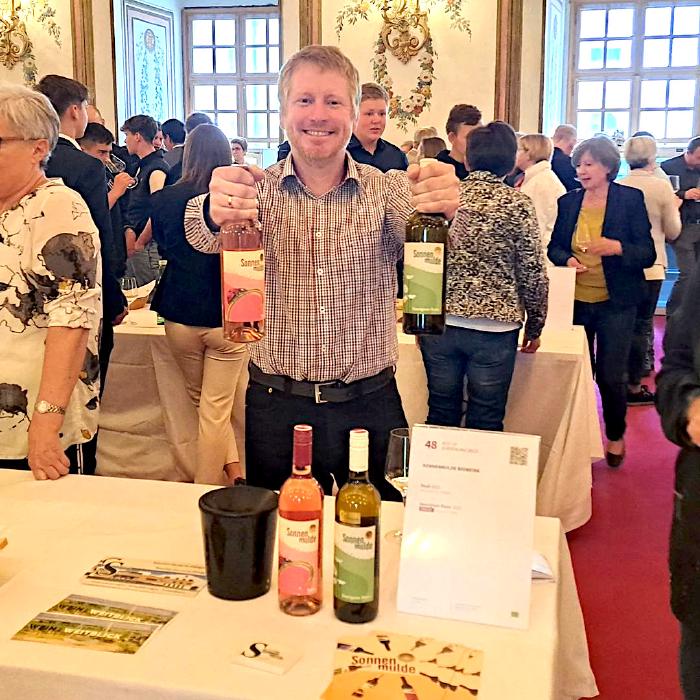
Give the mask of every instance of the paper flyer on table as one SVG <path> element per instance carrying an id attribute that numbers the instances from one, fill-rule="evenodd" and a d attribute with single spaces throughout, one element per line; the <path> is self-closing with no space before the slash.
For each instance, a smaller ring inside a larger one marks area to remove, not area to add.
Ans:
<path id="1" fill-rule="evenodd" d="M 171 610 L 167 610 L 74 594 L 65 598 L 49 608 L 48 612 L 61 614 L 104 619 L 140 624 L 148 624 L 163 625 L 170 621 L 177 613 Z"/>
<path id="2" fill-rule="evenodd" d="M 397 599 L 397 608 L 403 612 L 523 629 L 528 627 L 539 441 L 538 436 L 416 425 L 412 431 L 409 486 L 404 521 Z"/>
<path id="3" fill-rule="evenodd" d="M 354 700 L 361 698 L 368 700 L 469 700 L 478 697 L 483 663 L 483 652 L 460 645 L 430 638 L 388 633 L 373 634 L 343 637 L 337 643 L 332 681 L 322 695 L 322 700 Z"/>
<path id="4" fill-rule="evenodd" d="M 84 574 L 81 583 L 164 593 L 171 593 L 185 595 L 195 595 L 206 586 L 206 572 L 203 566 L 161 561 L 141 560 L 118 557 L 108 557 L 100 561 Z"/>
<path id="5" fill-rule="evenodd" d="M 54 613 L 40 613 L 13 636 L 13 640 L 36 642 L 55 645 L 76 647 L 91 650 L 127 654 L 135 654 L 161 626 L 150 624 L 139 624 L 89 617 L 84 617 Z"/>

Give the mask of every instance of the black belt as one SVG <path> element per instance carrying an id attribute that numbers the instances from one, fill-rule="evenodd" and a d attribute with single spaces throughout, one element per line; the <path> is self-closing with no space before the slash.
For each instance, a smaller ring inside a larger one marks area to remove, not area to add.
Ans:
<path id="1" fill-rule="evenodd" d="M 319 382 L 298 381 L 286 376 L 269 374 L 264 372 L 251 362 L 249 366 L 249 376 L 251 381 L 261 385 L 284 393 L 302 397 L 313 398 L 317 404 L 330 402 L 335 403 L 347 402 L 361 396 L 373 393 L 390 383 L 394 376 L 395 371 L 393 367 L 387 368 L 376 375 L 349 383 L 339 381 Z"/>

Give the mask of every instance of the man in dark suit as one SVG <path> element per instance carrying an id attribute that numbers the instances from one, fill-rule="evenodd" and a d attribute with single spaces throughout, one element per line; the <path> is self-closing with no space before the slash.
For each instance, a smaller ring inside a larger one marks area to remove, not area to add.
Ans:
<path id="1" fill-rule="evenodd" d="M 171 118 L 162 123 L 161 128 L 163 135 L 163 144 L 166 150 L 164 155 L 164 159 L 171 169 L 177 164 L 181 163 L 183 155 L 185 138 L 186 138 L 185 126 L 179 119 Z"/>
<path id="2" fill-rule="evenodd" d="M 187 117 L 185 124 L 185 132 L 188 134 L 201 124 L 213 124 L 210 118 L 207 114 L 199 112 L 194 112 Z M 182 159 L 181 159 L 172 166 L 168 172 L 165 183 L 166 186 L 174 184 L 182 177 Z"/>
<path id="3" fill-rule="evenodd" d="M 562 124 L 557 127 L 552 138 L 554 147 L 551 164 L 554 172 L 568 191 L 571 191 L 582 187 L 576 178 L 576 171 L 571 162 L 571 154 L 577 142 L 577 131 L 572 125 L 566 124 Z"/>
<path id="4" fill-rule="evenodd" d="M 126 315 L 127 305 L 118 280 L 115 275 L 115 262 L 112 258 L 115 248 L 107 198 L 107 185 L 102 164 L 81 150 L 76 139 L 83 136 L 88 122 L 87 106 L 88 94 L 87 88 L 77 81 L 59 75 L 47 75 L 42 78 L 37 87 L 51 102 L 60 119 L 60 130 L 58 142 L 47 165 L 46 172 L 47 177 L 60 177 L 65 185 L 78 192 L 84 200 L 98 229 L 102 251 L 103 326 L 100 347 L 100 371 L 102 386 L 104 386 L 109 357 L 113 346 L 113 325 L 118 325 Z"/>

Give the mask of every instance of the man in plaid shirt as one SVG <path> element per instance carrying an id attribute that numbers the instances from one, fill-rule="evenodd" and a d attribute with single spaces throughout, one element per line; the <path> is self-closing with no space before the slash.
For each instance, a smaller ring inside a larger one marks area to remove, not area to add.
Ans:
<path id="1" fill-rule="evenodd" d="M 313 472 L 327 493 L 346 482 L 348 471 L 348 432 L 353 428 L 366 428 L 370 434 L 370 478 L 385 498 L 398 499 L 398 493 L 384 480 L 383 471 L 390 429 L 407 426 L 393 372 L 398 359 L 395 310 L 397 260 L 402 256 L 406 221 L 413 208 L 453 217 L 459 205 L 459 184 L 451 166 L 436 162 L 422 168 L 413 165 L 407 173 L 392 170 L 385 174 L 370 166 L 356 163 L 345 151 L 358 113 L 360 90 L 359 73 L 336 47 L 309 46 L 296 53 L 282 68 L 279 84 L 282 123 L 291 144 L 291 155 L 264 172 L 254 168 L 221 167 L 213 172 L 209 194 L 191 201 L 186 216 L 187 239 L 198 249 L 215 253 L 219 244 L 210 232 L 225 224 L 260 218 L 266 258 L 266 336 L 251 347 L 250 382 L 246 397 L 247 483 L 278 489 L 289 475 L 292 457 L 292 427 L 303 422 L 314 426 Z"/>

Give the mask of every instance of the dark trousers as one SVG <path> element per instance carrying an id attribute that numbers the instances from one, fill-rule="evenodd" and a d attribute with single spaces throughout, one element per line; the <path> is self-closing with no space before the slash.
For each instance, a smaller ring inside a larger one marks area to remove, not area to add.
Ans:
<path id="1" fill-rule="evenodd" d="M 584 326 L 586 333 L 594 372 L 601 396 L 606 435 L 609 440 L 618 440 L 622 438 L 626 430 L 627 388 L 627 370 L 637 310 L 635 306 L 618 306 L 609 301 L 594 303 L 581 302 L 577 300 L 574 304 L 574 324 Z"/>
<path id="2" fill-rule="evenodd" d="M 95 471 L 94 462 L 87 462 L 85 451 L 91 449 L 94 456 L 94 448 L 90 443 L 95 444 L 95 438 L 88 442 L 81 445 L 72 445 L 67 448 L 65 453 L 69 460 L 69 473 L 74 474 L 83 474 L 94 475 Z M 8 459 L 4 460 L 0 459 L 0 469 L 30 470 L 29 464 L 27 458 L 21 459 Z M 82 461 L 82 470 L 80 465 Z"/>
<path id="3" fill-rule="evenodd" d="M 498 332 L 487 332 L 448 326 L 442 336 L 423 336 L 419 342 L 428 380 L 429 398 L 429 411 L 427 419 L 428 424 L 459 427 L 462 423 L 465 377 L 467 384 L 467 403 L 465 424 L 467 428 L 502 431 L 506 405 L 517 352 L 518 331 Z"/>
<path id="4" fill-rule="evenodd" d="M 700 258 L 700 223 L 690 224 L 685 223 L 678 239 L 671 244 L 675 254 L 679 272 L 679 276 L 674 285 L 666 306 L 667 317 L 672 315 L 680 306 L 685 288 Z"/>
<path id="5" fill-rule="evenodd" d="M 649 352 L 650 344 L 653 348 L 653 320 L 663 280 L 647 280 L 645 287 L 645 294 L 637 307 L 629 358 L 628 372 L 629 376 L 629 383 L 633 385 L 639 384 L 642 378 L 645 364 Z"/>
<path id="6" fill-rule="evenodd" d="M 293 427 L 298 424 L 310 424 L 313 428 L 313 457 L 312 472 L 326 493 L 330 495 L 334 478 L 340 488 L 348 479 L 349 431 L 357 427 L 369 430 L 369 478 L 385 500 L 401 501 L 400 494 L 383 477 L 390 429 L 408 426 L 394 378 L 389 384 L 370 394 L 347 402 L 318 404 L 311 398 L 301 397 L 268 388 L 251 381 L 246 392 L 246 478 L 248 484 L 278 490 L 291 473 L 292 465 Z"/>
<path id="7" fill-rule="evenodd" d="M 681 683 L 685 700 L 700 700 L 700 634 L 688 625 L 682 624 L 681 629 L 680 662 L 680 669 Z"/>

